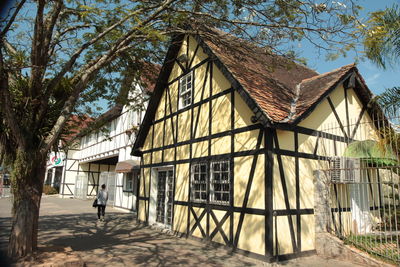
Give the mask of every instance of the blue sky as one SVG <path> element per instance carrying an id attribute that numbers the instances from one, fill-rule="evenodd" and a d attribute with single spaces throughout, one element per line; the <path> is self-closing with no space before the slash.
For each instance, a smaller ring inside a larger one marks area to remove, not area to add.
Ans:
<path id="1" fill-rule="evenodd" d="M 379 94 L 383 92 L 385 88 L 390 88 L 396 86 L 400 86 L 400 72 L 396 69 L 390 69 L 384 70 L 377 67 L 371 61 L 367 60 L 364 62 L 358 62 L 357 66 L 361 74 L 365 80 L 370 90 L 375 94 Z M 326 61 L 324 55 L 319 56 L 314 53 L 314 48 L 310 47 L 311 48 L 304 47 L 303 50 L 308 49 L 300 55 L 307 59 L 307 65 L 320 73 L 327 72 L 340 67 L 354 62 L 355 53 L 351 53 L 345 58 L 341 57 L 334 61 Z M 365 8 L 361 13 L 362 18 L 366 18 L 369 12 L 381 10 L 387 7 L 391 7 L 394 3 L 400 4 L 400 0 L 361 0 L 357 3 Z M 400 63 L 399 65 L 396 67 L 400 67 Z"/>

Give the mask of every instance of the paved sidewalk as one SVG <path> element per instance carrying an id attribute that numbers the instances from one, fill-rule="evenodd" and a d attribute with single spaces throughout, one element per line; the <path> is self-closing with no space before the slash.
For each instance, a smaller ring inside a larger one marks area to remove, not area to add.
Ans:
<path id="1" fill-rule="evenodd" d="M 201 242 L 179 238 L 161 233 L 148 227 L 137 225 L 134 221 L 133 214 L 125 213 L 115 209 L 107 208 L 106 213 L 106 221 L 102 223 L 96 223 L 95 209 L 90 207 L 92 201 L 86 201 L 67 199 L 61 199 L 53 197 L 44 197 L 42 203 L 39 227 L 39 246 L 48 248 L 48 257 L 53 259 L 44 259 L 43 263 L 56 259 L 55 253 L 61 248 L 70 247 L 73 254 L 78 256 L 89 266 L 193 266 L 197 265 L 204 266 L 272 266 L 269 264 L 236 254 L 228 252 L 226 249 L 214 247 Z M 285 266 L 310 266 L 321 267 L 325 266 L 344 267 L 357 266 L 353 264 L 332 260 L 326 260 L 313 256 L 280 263 Z M 9 212 L 10 208 L 9 201 L 0 198 L 0 249 L 6 247 L 10 221 Z M 61 264 L 64 259 L 60 258 Z"/>

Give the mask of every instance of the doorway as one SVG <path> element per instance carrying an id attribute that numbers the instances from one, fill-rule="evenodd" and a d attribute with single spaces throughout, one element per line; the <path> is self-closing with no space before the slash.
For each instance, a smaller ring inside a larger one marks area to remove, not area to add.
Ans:
<path id="1" fill-rule="evenodd" d="M 168 169 L 159 169 L 157 172 L 157 187 L 156 210 L 156 222 L 166 225 L 167 227 L 171 227 L 172 223 L 173 201 L 173 169 L 172 168 Z"/>
<path id="2" fill-rule="evenodd" d="M 99 179 L 98 190 L 100 190 L 102 184 L 104 184 L 106 185 L 106 189 L 108 192 L 108 199 L 107 204 L 111 206 L 114 206 L 115 204 L 115 199 L 116 183 L 117 173 L 113 172 L 101 172 L 100 175 Z"/>

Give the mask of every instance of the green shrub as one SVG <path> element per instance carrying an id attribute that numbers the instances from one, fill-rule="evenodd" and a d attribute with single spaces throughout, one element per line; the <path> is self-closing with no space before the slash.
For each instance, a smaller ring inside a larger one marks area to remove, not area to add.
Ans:
<path id="1" fill-rule="evenodd" d="M 52 187 L 49 185 L 44 185 L 43 189 L 43 193 L 47 195 L 58 194 L 57 190 L 53 187 Z"/>

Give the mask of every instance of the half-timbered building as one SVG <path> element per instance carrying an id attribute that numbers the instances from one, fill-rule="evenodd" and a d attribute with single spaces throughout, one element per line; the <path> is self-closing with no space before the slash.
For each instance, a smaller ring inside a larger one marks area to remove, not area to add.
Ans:
<path id="1" fill-rule="evenodd" d="M 309 254 L 315 252 L 314 209 L 314 171 L 320 169 L 322 164 L 329 164 L 335 154 L 328 155 L 318 145 L 320 139 L 332 140 L 336 143 L 345 143 L 352 139 L 363 123 L 371 120 L 369 105 L 372 95 L 354 64 L 345 66 L 327 73 L 321 74 L 279 56 L 266 53 L 263 49 L 216 29 L 200 28 L 198 34 L 174 36 L 132 151 L 132 155 L 141 156 L 141 176 L 139 184 L 138 219 L 149 224 L 158 224 L 182 235 L 203 239 L 230 247 L 235 251 L 265 260 L 280 259 Z M 347 124 L 354 117 L 358 123 L 351 127 L 342 127 L 339 133 L 323 133 L 324 125 L 331 123 Z"/>
<path id="2" fill-rule="evenodd" d="M 124 104 L 117 104 L 101 115 L 89 125 L 91 130 L 84 129 L 88 126 L 72 128 L 77 137 L 66 146 L 62 147 L 61 152 L 53 153 L 49 158 L 48 169 L 53 170 L 46 181 L 57 180 L 59 185 L 59 193 L 61 197 L 71 197 L 84 199 L 95 197 L 101 185 L 106 184 L 109 195 L 108 205 L 129 210 L 136 211 L 137 187 L 139 172 L 140 159 L 130 155 L 132 145 L 136 137 L 137 131 L 143 119 L 144 110 L 147 106 L 147 100 L 153 91 L 155 78 L 159 71 L 159 65 L 146 63 L 141 65 L 142 69 L 140 79 L 135 79 L 127 96 L 132 103 Z"/>

